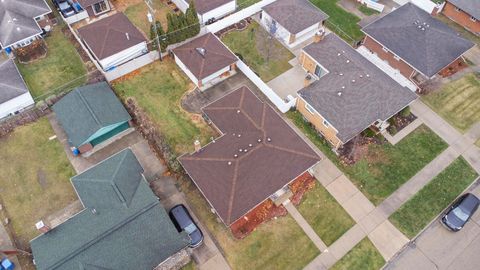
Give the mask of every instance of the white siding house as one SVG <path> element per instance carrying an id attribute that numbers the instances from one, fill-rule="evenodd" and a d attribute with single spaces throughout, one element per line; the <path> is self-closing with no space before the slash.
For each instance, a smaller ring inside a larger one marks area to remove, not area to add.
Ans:
<path id="1" fill-rule="evenodd" d="M 15 113 L 19 112 L 35 103 L 30 93 L 13 60 L 7 60 L 0 63 L 0 119 Z"/>
<path id="2" fill-rule="evenodd" d="M 219 19 L 229 14 L 234 12 L 236 9 L 236 0 L 195 0 L 196 8 L 200 23 L 205 24 L 211 19 Z M 172 0 L 179 9 L 180 9 L 184 14 L 189 6 L 189 0 Z"/>
<path id="3" fill-rule="evenodd" d="M 261 15 L 261 24 L 270 34 L 274 36 L 287 46 L 292 48 L 313 37 L 318 32 L 324 32 L 323 23 L 328 17 L 325 13 L 316 7 L 307 0 L 278 0 L 263 7 Z"/>

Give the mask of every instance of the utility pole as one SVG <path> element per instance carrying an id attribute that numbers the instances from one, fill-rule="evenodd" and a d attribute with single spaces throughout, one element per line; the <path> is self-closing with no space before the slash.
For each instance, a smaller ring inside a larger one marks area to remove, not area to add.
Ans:
<path id="1" fill-rule="evenodd" d="M 154 15 L 155 11 L 153 7 L 153 5 L 152 0 L 145 0 L 145 2 L 147 6 L 149 11 L 147 15 L 148 21 L 153 24 L 154 29 L 155 33 L 155 38 L 157 45 L 159 54 L 159 58 L 161 62 L 162 60 L 162 54 L 160 42 L 160 39 L 158 35 L 157 27 L 155 17 Z"/>

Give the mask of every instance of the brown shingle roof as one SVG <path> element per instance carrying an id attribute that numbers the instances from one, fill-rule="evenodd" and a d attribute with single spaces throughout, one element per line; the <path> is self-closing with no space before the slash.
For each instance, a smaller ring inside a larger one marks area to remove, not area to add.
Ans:
<path id="1" fill-rule="evenodd" d="M 208 12 L 221 6 L 233 1 L 234 0 L 194 0 L 195 2 L 195 7 L 198 14 L 204 14 Z M 189 2 L 191 1 L 186 1 Z"/>
<path id="2" fill-rule="evenodd" d="M 237 58 L 216 36 L 211 33 L 208 33 L 189 42 L 173 50 L 173 52 L 179 59 L 192 73 L 198 80 L 203 79 L 216 72 L 236 62 Z M 199 51 L 200 48 L 204 50 L 203 56 Z"/>
<path id="3" fill-rule="evenodd" d="M 78 0 L 78 1 L 83 8 L 86 8 L 100 2 L 102 2 L 105 0 Z"/>
<path id="4" fill-rule="evenodd" d="M 80 28 L 78 31 L 81 37 L 95 55 L 100 60 L 113 55 L 147 40 L 145 38 L 142 34 L 128 19 L 123 13 L 117 13 L 113 15 L 100 20 Z"/>
<path id="5" fill-rule="evenodd" d="M 197 152 L 185 155 L 179 158 L 182 165 L 210 203 L 214 208 L 225 224 L 230 225 L 266 199 L 317 163 L 320 158 L 270 106 L 262 102 L 246 87 L 242 87 L 202 109 L 218 128 L 222 131 L 223 135 Z"/>

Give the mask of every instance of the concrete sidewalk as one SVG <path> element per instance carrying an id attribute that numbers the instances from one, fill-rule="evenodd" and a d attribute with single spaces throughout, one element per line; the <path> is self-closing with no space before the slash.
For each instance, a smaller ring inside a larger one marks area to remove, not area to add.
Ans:
<path id="1" fill-rule="evenodd" d="M 382 134 L 388 142 L 392 144 L 393 145 L 395 145 L 400 141 L 407 136 L 417 128 L 423 123 L 422 120 L 418 119 L 415 120 L 407 126 L 405 127 L 396 134 L 393 136 L 386 130 L 383 131 Z"/>
<path id="2" fill-rule="evenodd" d="M 289 201 L 287 201 L 287 202 L 283 204 L 289 213 L 310 239 L 321 252 L 325 252 L 327 251 L 327 247 L 326 245 L 320 238 L 313 229 L 303 217 L 293 204 Z"/>

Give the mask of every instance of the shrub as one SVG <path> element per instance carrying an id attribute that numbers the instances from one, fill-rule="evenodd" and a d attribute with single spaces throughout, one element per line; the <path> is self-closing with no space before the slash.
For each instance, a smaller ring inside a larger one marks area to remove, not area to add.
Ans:
<path id="1" fill-rule="evenodd" d="M 403 109 L 400 113 L 401 116 L 406 117 L 410 116 L 411 114 L 411 112 L 410 107 L 407 107 Z"/>

